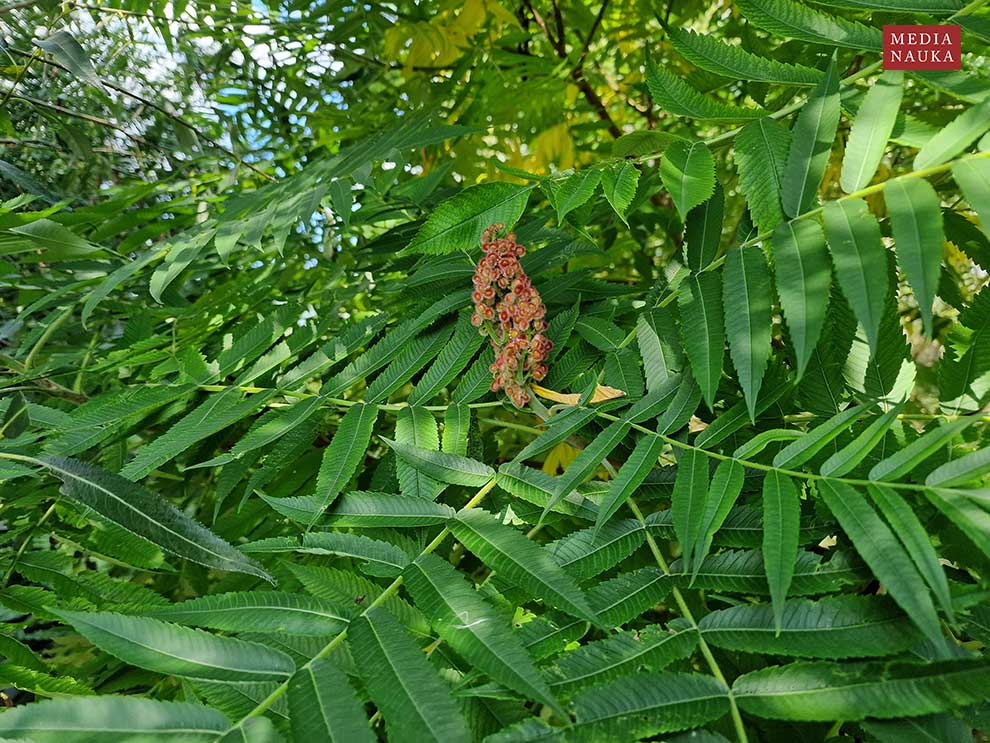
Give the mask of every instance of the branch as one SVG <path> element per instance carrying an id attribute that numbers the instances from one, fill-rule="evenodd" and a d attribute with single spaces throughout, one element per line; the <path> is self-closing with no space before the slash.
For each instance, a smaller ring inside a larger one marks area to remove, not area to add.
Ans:
<path id="1" fill-rule="evenodd" d="M 11 94 L 11 99 L 18 100 L 68 116 L 99 125 L 119 132 L 142 146 L 151 147 L 167 153 L 168 151 L 158 145 L 152 143 L 140 136 L 127 131 L 124 127 L 110 120 L 70 109 L 50 102 L 19 94 Z"/>
<path id="2" fill-rule="evenodd" d="M 598 16 L 592 26 L 585 44 L 580 61 L 570 72 L 570 76 L 600 120 L 606 124 L 609 132 L 613 138 L 619 138 L 623 133 L 612 118 L 606 106 L 585 77 L 583 70 L 583 65 L 587 50 L 600 24 L 609 0 L 604 0 Z M 531 0 L 523 0 L 532 14 L 537 23 L 561 60 L 566 61 L 567 56 L 562 18 L 558 4 L 554 1 L 554 6 L 559 38 L 555 39 L 545 21 L 532 4 Z"/>
<path id="3" fill-rule="evenodd" d="M 622 132 L 612 118 L 605 105 L 601 99 L 584 76 L 583 69 L 579 68 L 574 68 L 571 73 L 571 77 L 578 86 L 587 101 L 595 111 L 599 119 L 607 124 L 608 131 L 616 139 L 622 136 Z"/>
<path id="4" fill-rule="evenodd" d="M 271 182 L 275 182 L 277 179 L 241 158 L 235 153 L 179 116 L 164 107 L 141 95 L 118 85 L 106 79 L 100 78 L 101 84 L 123 95 L 139 102 L 155 110 L 188 129 L 198 137 L 235 160 L 238 165 L 242 165 Z M 41 56 L 39 60 L 46 64 L 71 73 L 67 67 L 58 62 Z M 26 57 L 32 56 L 27 52 L 12 48 L 10 51 L 19 56 Z"/>
<path id="5" fill-rule="evenodd" d="M 603 0 L 598 13 L 595 18 L 583 45 L 579 56 L 578 67 L 582 68 L 589 52 L 592 43 L 597 32 L 601 25 L 605 13 L 608 7 L 610 0 Z"/>
<path id="6" fill-rule="evenodd" d="M 566 55 L 566 39 L 561 10 L 558 0 L 552 0 L 556 30 L 559 48 L 558 53 L 562 58 Z"/>
<path id="7" fill-rule="evenodd" d="M 562 50 L 540 13 L 535 8 L 530 0 L 524 0 L 525 5 L 533 16 L 535 21 L 551 44 L 558 56 L 561 56 Z M 566 56 L 566 51 L 563 55 Z"/>
<path id="8" fill-rule="evenodd" d="M 20 2 L 15 3 L 6 6 L 0 7 L 0 15 L 3 15 L 19 9 L 35 6 L 37 4 L 36 0 L 23 0 Z"/>

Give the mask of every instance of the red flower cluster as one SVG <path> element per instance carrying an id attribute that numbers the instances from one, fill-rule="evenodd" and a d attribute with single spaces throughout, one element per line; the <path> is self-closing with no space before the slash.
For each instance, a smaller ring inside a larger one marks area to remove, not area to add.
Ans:
<path id="1" fill-rule="evenodd" d="M 552 343 L 546 336 L 545 308 L 539 294 L 522 268 L 519 258 L 525 254 L 525 248 L 515 242 L 514 234 L 497 237 L 504 225 L 495 224 L 485 230 L 481 239 L 484 254 L 473 277 L 474 291 L 471 296 L 476 307 L 471 322 L 489 339 L 497 357 L 491 367 L 494 378 L 491 388 L 494 392 L 503 389 L 517 407 L 523 407 L 530 399 L 525 387 L 528 377 L 538 381 L 543 379 L 548 370 L 544 362 L 552 348 Z"/>

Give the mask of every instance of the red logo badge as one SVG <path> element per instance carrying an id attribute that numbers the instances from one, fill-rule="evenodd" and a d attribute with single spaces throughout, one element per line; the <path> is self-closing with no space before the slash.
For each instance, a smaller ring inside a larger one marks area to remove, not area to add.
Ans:
<path id="1" fill-rule="evenodd" d="M 959 25 L 884 25 L 883 30 L 883 69 L 888 70 L 959 70 L 961 65 L 961 34 Z"/>

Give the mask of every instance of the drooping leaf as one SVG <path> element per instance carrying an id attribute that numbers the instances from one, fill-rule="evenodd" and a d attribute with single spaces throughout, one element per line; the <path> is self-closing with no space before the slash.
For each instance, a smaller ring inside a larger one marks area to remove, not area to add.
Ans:
<path id="1" fill-rule="evenodd" d="M 628 432 L 628 422 L 620 420 L 612 423 L 592 440 L 570 464 L 564 473 L 557 481 L 555 485 L 554 496 L 544 509 L 544 515 L 548 512 L 554 504 L 572 492 L 577 486 L 583 482 L 597 469 L 601 466 L 603 461 L 622 440 Z"/>
<path id="2" fill-rule="evenodd" d="M 843 158 L 840 182 L 842 189 L 847 193 L 853 193 L 866 187 L 872 179 L 882 158 L 896 121 L 903 93 L 903 72 L 899 70 L 888 70 L 882 74 L 869 89 L 854 119 Z"/>
<path id="3" fill-rule="evenodd" d="M 138 484 L 119 476 L 75 460 L 56 457 L 46 457 L 38 460 L 63 482 L 61 493 L 124 529 L 143 538 L 172 554 L 212 568 L 245 573 L 272 580 L 262 567 L 187 515 Z"/>
<path id="4" fill-rule="evenodd" d="M 868 717 L 889 718 L 921 715 L 966 705 L 981 698 L 982 690 L 990 680 L 990 667 L 982 660 L 955 660 L 932 664 L 890 663 L 838 664 L 823 662 L 805 662 L 767 668 L 745 674 L 733 682 L 733 693 L 744 711 L 760 717 L 801 721 L 861 720 Z"/>
<path id="5" fill-rule="evenodd" d="M 451 331 L 449 327 L 423 334 L 404 347 L 396 357 L 368 387 L 365 393 L 365 398 L 368 404 L 381 403 L 404 385 L 417 373 L 433 360 L 444 349 L 450 346 Z"/>
<path id="6" fill-rule="evenodd" d="M 511 527 L 502 524 L 493 516 L 484 510 L 475 508 L 460 512 L 450 523 L 451 532 L 469 550 L 490 566 L 499 574 L 532 597 L 541 599 L 575 616 L 595 624 L 599 622 L 583 594 L 571 577 L 566 574 L 542 548 Z"/>
<path id="7" fill-rule="evenodd" d="M 775 471 L 766 473 L 763 485 L 763 557 L 772 603 L 774 625 L 777 632 L 781 632 L 784 603 L 792 580 L 799 539 L 800 505 L 798 489 L 792 479 Z"/>
<path id="8" fill-rule="evenodd" d="M 466 725 L 455 704 L 448 687 L 399 622 L 384 607 L 372 607 L 351 623 L 348 632 L 348 641 L 354 656 L 363 659 L 358 669 L 368 691 L 382 713 L 390 740 L 410 743 L 428 741 L 447 743 L 470 740 Z"/>
<path id="9" fill-rule="evenodd" d="M 703 512 L 693 545 L 688 545 L 685 549 L 685 553 L 695 575 L 707 556 L 715 534 L 722 526 L 741 492 L 744 482 L 744 468 L 735 461 L 728 460 L 720 463 L 716 469 L 706 493 Z"/>
<path id="10" fill-rule="evenodd" d="M 12 439 L 16 438 L 28 428 L 30 421 L 30 416 L 25 397 L 20 391 L 11 396 L 0 424 L 0 438 Z"/>
<path id="11" fill-rule="evenodd" d="M 684 254 L 688 268 L 696 274 L 706 268 L 717 257 L 723 223 L 724 191 L 720 183 L 716 180 L 714 191 L 708 199 L 688 212 L 685 222 Z"/>
<path id="12" fill-rule="evenodd" d="M 755 420 L 757 400 L 771 352 L 772 320 L 772 289 L 769 271 L 762 250 L 754 248 L 735 248 L 727 254 L 724 268 L 723 305 L 725 313 L 725 331 L 727 335 L 730 355 L 746 400 L 751 419 Z"/>
<path id="13" fill-rule="evenodd" d="M 198 704 L 160 701 L 130 696 L 103 695 L 96 697 L 67 698 L 41 702 L 11 709 L 0 717 L 0 733 L 11 739 L 25 738 L 38 743 L 87 743 L 94 740 L 135 740 L 147 735 L 147 739 L 178 740 L 200 743 L 214 740 L 228 729 L 229 722 L 221 713 Z"/>
<path id="14" fill-rule="evenodd" d="M 104 91 L 104 86 L 84 49 L 70 32 L 63 29 L 55 32 L 45 38 L 32 40 L 34 44 L 48 53 L 60 64 L 79 79 Z"/>
<path id="15" fill-rule="evenodd" d="M 421 406 L 410 406 L 400 411 L 396 418 L 395 429 L 395 440 L 400 443 L 428 450 L 438 451 L 440 444 L 436 421 L 432 413 Z M 405 459 L 399 458 L 396 463 L 396 470 L 400 491 L 403 495 L 433 500 L 442 492 L 445 485 L 425 472 L 415 467 Z"/>
<path id="16" fill-rule="evenodd" d="M 427 402 L 434 397 L 457 377 L 470 362 L 484 340 L 467 318 L 463 318 L 458 323 L 450 340 L 442 349 L 431 366 L 418 381 L 406 400 L 411 405 L 419 405 Z"/>
<path id="17" fill-rule="evenodd" d="M 740 188 L 745 195 L 751 216 L 760 233 L 768 233 L 785 220 L 782 208 L 783 182 L 785 168 L 791 144 L 791 132 L 771 118 L 764 117 L 743 127 L 736 138 L 735 158 L 738 166 Z"/>
<path id="18" fill-rule="evenodd" d="M 618 471 L 599 509 L 595 530 L 596 534 L 612 517 L 627 499 L 640 485 L 655 465 L 665 445 L 663 439 L 658 436 L 645 435 L 638 440 L 634 449 Z"/>
<path id="19" fill-rule="evenodd" d="M 99 648 L 132 665 L 167 675 L 224 681 L 245 681 L 286 680 L 295 671 L 295 665 L 288 655 L 266 646 L 233 638 L 216 636 L 200 630 L 182 627 L 155 619 L 110 613 L 92 613 L 62 610 L 53 612 Z"/>
<path id="20" fill-rule="evenodd" d="M 544 431 L 535 439 L 525 446 L 515 458 L 515 462 L 529 459 L 553 448 L 579 430 L 587 423 L 596 417 L 596 412 L 592 408 L 575 406 L 562 411 L 549 420 Z"/>
<path id="21" fill-rule="evenodd" d="M 870 485 L 867 490 L 870 496 L 903 545 L 918 571 L 930 588 L 943 612 L 950 620 L 954 622 L 954 612 L 948 584 L 944 571 L 925 528 L 903 497 L 894 490 L 886 486 Z"/>
<path id="22" fill-rule="evenodd" d="M 708 489 L 709 467 L 707 457 L 697 449 L 687 449 L 678 460 L 676 479 L 671 497 L 671 507 L 674 529 L 681 546 L 687 566 L 691 568 L 692 547 L 698 542 L 702 526 L 702 520 L 708 498 Z"/>
<path id="23" fill-rule="evenodd" d="M 772 245 L 777 290 L 796 357 L 798 378 L 803 376 L 822 331 L 825 321 L 831 274 L 824 233 L 819 223 L 808 220 L 788 222 L 777 227 L 773 234 Z"/>
<path id="24" fill-rule="evenodd" d="M 674 397 L 657 421 L 656 432 L 661 435 L 665 435 L 678 431 L 688 424 L 701 402 L 702 392 L 692 376 L 688 375 L 683 375 L 677 378 L 677 391 Z"/>
<path id="25" fill-rule="evenodd" d="M 935 609 L 921 576 L 891 530 L 879 517 L 862 495 L 844 482 L 824 480 L 820 482 L 820 491 L 827 505 L 862 557 L 890 595 L 905 611 L 926 636 L 938 645 L 942 642 L 942 635 Z"/>
<path id="26" fill-rule="evenodd" d="M 964 160 L 954 164 L 952 168 L 952 175 L 970 204 L 979 214 L 984 233 L 990 233 L 990 188 L 990 159 L 984 158 Z"/>
<path id="27" fill-rule="evenodd" d="M 316 482 L 316 495 L 319 505 L 317 511 L 321 512 L 331 505 L 340 493 L 344 490 L 358 468 L 368 447 L 378 413 L 377 407 L 373 405 L 357 404 L 349 409 L 342 419 L 330 444 L 324 451 Z"/>
<path id="28" fill-rule="evenodd" d="M 301 668 L 291 678 L 288 688 L 288 700 L 293 739 L 303 741 L 325 741 L 332 743 L 372 743 L 374 738 L 361 705 L 346 676 L 328 660 L 318 660 Z"/>
<path id="29" fill-rule="evenodd" d="M 876 220 L 870 213 L 866 202 L 860 199 L 829 202 L 825 207 L 824 215 L 825 229 L 838 283 L 864 330 L 871 349 L 876 353 L 880 323 L 884 312 L 888 292 L 887 261 L 879 227 Z"/>
<path id="30" fill-rule="evenodd" d="M 607 200 L 619 217 L 626 223 L 626 213 L 635 196 L 641 172 L 632 164 L 627 162 L 623 162 L 601 170 L 601 183 L 603 192 Z"/>
<path id="31" fill-rule="evenodd" d="M 688 143 L 674 142 L 664 153 L 660 168 L 660 176 L 682 218 L 686 218 L 690 210 L 712 197 L 715 189 L 714 160 L 706 145 L 701 140 Z"/>
<path id="32" fill-rule="evenodd" d="M 890 217 L 896 255 L 900 267 L 911 286 L 918 304 L 926 334 L 931 335 L 933 331 L 932 306 L 938 288 L 944 240 L 940 200 L 933 187 L 923 178 L 893 179 L 885 185 L 884 196 Z"/>
<path id="33" fill-rule="evenodd" d="M 840 107 L 838 74 L 834 58 L 824 77 L 815 88 L 802 108 L 793 128 L 790 147 L 782 179 L 782 201 L 785 215 L 794 218 L 813 208 L 817 201 L 818 191 L 828 163 L 839 120 Z M 764 4 L 786 4 L 786 9 L 804 8 L 788 0 L 743 0 L 742 11 L 747 14 L 747 9 Z"/>
<path id="34" fill-rule="evenodd" d="M 463 456 L 467 454 L 471 421 L 471 408 L 467 405 L 459 403 L 452 403 L 448 407 L 444 415 L 443 430 L 441 444 L 441 450 L 448 453 Z"/>
<path id="35" fill-rule="evenodd" d="M 922 491 L 926 498 L 960 529 L 978 549 L 990 556 L 990 543 L 987 538 L 990 534 L 990 513 L 961 492 L 950 489 L 926 489 Z"/>
<path id="36" fill-rule="evenodd" d="M 601 171 L 594 169 L 582 169 L 562 177 L 549 179 L 544 182 L 544 188 L 552 205 L 556 212 L 558 224 L 562 224 L 565 217 L 572 211 L 581 206 L 589 200 L 596 189 L 601 179 Z"/>
<path id="37" fill-rule="evenodd" d="M 227 452 L 219 456 L 188 468 L 211 467 L 221 466 L 241 459 L 251 452 L 266 446 L 280 439 L 289 433 L 296 427 L 306 422 L 315 412 L 319 406 L 320 399 L 315 396 L 297 401 L 284 411 L 274 411 L 272 417 L 260 419 L 261 425 L 254 427 Z"/>
<path id="38" fill-rule="evenodd" d="M 666 411 L 673 402 L 681 385 L 681 376 L 678 374 L 670 376 L 667 380 L 650 391 L 627 409 L 622 417 L 630 423 L 642 423 L 658 416 Z"/>
<path id="39" fill-rule="evenodd" d="M 405 583 L 418 607 L 427 615 L 439 634 L 456 652 L 495 681 L 502 683 L 527 697 L 561 710 L 546 683 L 540 676 L 518 638 L 513 634 L 505 617 L 501 617 L 449 563 L 433 555 L 423 555 L 410 565 L 403 574 Z"/>
<path id="40" fill-rule="evenodd" d="M 722 370 L 725 340 L 722 305 L 722 280 L 719 273 L 711 271 L 687 278 L 678 294 L 678 304 L 682 320 L 682 343 L 691 365 L 691 371 L 703 393 L 706 404 L 712 409 Z"/>

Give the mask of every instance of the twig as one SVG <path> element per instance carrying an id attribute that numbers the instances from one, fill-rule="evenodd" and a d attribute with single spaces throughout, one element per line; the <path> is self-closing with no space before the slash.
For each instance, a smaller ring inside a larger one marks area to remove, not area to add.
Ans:
<path id="1" fill-rule="evenodd" d="M 605 13 L 608 7 L 610 0 L 603 0 L 598 12 L 587 35 L 579 56 L 577 67 L 583 67 L 585 61 L 589 52 L 592 43 L 597 32 L 601 25 Z"/>
<path id="2" fill-rule="evenodd" d="M 591 86 L 584 74 L 583 63 L 587 53 L 585 49 L 582 53 L 581 63 L 571 69 L 570 76 L 600 120 L 605 123 L 610 134 L 614 138 L 619 138 L 622 134 L 621 130 L 612 118 L 605 104 Z M 530 0 L 523 0 L 560 59 L 566 62 L 567 56 L 562 17 L 557 3 L 554 1 L 554 7 L 559 38 L 555 39 L 546 22 L 535 8 Z M 590 46 L 592 36 L 597 30 L 596 26 L 600 24 L 600 17 L 593 26 L 587 42 Z M 603 15 L 607 7 L 608 0 L 604 0 L 598 15 Z"/>
<path id="3" fill-rule="evenodd" d="M 559 56 L 560 52 L 557 42 L 542 16 L 535 8 L 530 0 L 523 0 L 526 6 L 532 15 L 535 21 L 556 51 Z"/>
<path id="4" fill-rule="evenodd" d="M 4 108 L 11 98 L 20 81 L 25 77 L 33 62 L 41 57 L 41 51 L 40 47 L 36 47 L 31 54 L 28 55 L 28 59 L 15 76 L 0 103 L 0 108 Z M 48 33 L 59 22 L 65 14 L 64 8 L 59 14 L 50 20 L 47 27 Z"/>
<path id="5" fill-rule="evenodd" d="M 37 4 L 37 0 L 23 0 L 20 2 L 15 3 L 6 6 L 0 7 L 0 15 L 3 15 L 19 9 L 35 6 Z"/>
<path id="6" fill-rule="evenodd" d="M 100 82 L 106 87 L 118 92 L 151 108 L 193 132 L 196 136 L 235 160 L 238 165 L 242 165 L 271 182 L 276 182 L 276 178 L 245 161 L 235 153 L 178 115 L 145 97 L 105 79 L 100 78 Z M 67 72 L 71 72 L 68 68 L 56 61 L 42 57 L 41 62 Z M 17 49 L 9 50 L 18 56 L 30 56 L 28 52 Z"/>
<path id="7" fill-rule="evenodd" d="M 694 616 L 679 589 L 675 586 L 671 592 L 681 612 L 683 618 L 689 622 L 698 636 L 699 649 L 714 677 L 725 685 L 733 723 L 739 743 L 747 743 L 748 739 L 738 706 L 732 691 L 725 676 L 707 643 Z M 670 569 L 660 549 L 649 530 L 642 512 L 631 496 L 625 501 L 644 530 L 649 548 L 657 564 L 665 575 L 670 575 Z"/>
<path id="8" fill-rule="evenodd" d="M 127 131 L 124 127 L 110 120 L 89 114 L 72 110 L 50 102 L 19 94 L 14 94 L 10 97 L 15 100 L 20 100 L 42 108 L 46 108 L 61 114 L 99 125 L 119 132 L 140 145 L 154 148 L 167 153 L 166 149 L 147 140 L 140 136 Z"/>

